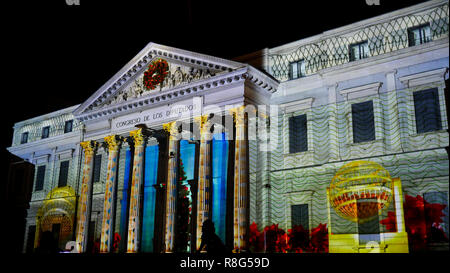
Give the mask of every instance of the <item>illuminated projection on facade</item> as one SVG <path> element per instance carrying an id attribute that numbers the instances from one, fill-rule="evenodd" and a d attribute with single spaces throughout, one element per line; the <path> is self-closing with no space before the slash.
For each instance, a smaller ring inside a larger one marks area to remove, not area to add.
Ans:
<path id="1" fill-rule="evenodd" d="M 150 43 L 87 100 L 79 105 L 16 123 L 10 152 L 34 164 L 36 168 L 32 198 L 28 212 L 24 251 L 38 250 L 44 237 L 50 233 L 60 248 L 82 253 L 195 252 L 200 248 L 204 220 L 211 219 L 218 237 L 233 252 L 407 252 L 448 249 L 448 154 L 445 148 L 449 145 L 447 100 L 445 88 L 449 68 L 448 2 L 434 0 L 327 32 L 311 38 L 237 57 L 232 61 L 157 44 Z"/>

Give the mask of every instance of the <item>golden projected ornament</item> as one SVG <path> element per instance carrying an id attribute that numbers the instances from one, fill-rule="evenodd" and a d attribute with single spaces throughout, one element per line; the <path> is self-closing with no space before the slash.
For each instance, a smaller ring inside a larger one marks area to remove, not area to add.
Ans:
<path id="1" fill-rule="evenodd" d="M 348 220 L 361 223 L 369 221 L 388 208 L 393 196 L 393 184 L 389 172 L 377 163 L 369 161 L 355 161 L 347 164 L 340 168 L 332 180 L 330 186 L 330 203 L 338 215 Z"/>

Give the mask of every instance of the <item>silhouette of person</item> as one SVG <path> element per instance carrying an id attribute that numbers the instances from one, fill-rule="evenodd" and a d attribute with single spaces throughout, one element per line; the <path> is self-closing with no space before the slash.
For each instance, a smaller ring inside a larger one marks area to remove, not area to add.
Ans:
<path id="1" fill-rule="evenodd" d="M 201 245 L 197 252 L 198 253 L 200 253 L 202 249 L 206 246 L 206 252 L 209 254 L 224 254 L 228 252 L 227 249 L 221 240 L 215 232 L 215 227 L 213 222 L 209 219 L 208 219 L 203 222 L 202 229 Z"/>

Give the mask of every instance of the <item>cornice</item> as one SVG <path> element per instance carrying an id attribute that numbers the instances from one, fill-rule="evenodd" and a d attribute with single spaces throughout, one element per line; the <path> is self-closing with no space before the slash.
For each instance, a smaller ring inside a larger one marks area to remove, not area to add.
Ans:
<path id="1" fill-rule="evenodd" d="M 71 113 L 81 105 L 79 104 L 77 105 L 76 105 L 59 110 L 49 113 L 18 122 L 14 124 L 14 129 L 22 127 L 29 124 L 42 121 L 66 114 L 73 114 Z"/>
<path id="2" fill-rule="evenodd" d="M 445 75 L 446 75 L 448 71 L 448 67 L 445 67 L 437 69 L 423 72 L 405 76 L 399 78 L 400 81 L 408 88 L 439 81 L 445 81 Z"/>
<path id="3" fill-rule="evenodd" d="M 82 135 L 81 131 L 75 131 L 73 132 L 59 135 L 50 137 L 49 138 L 41 139 L 35 141 L 22 144 L 15 145 L 7 148 L 8 151 L 18 156 L 31 152 L 58 146 L 63 144 L 61 142 L 68 142 L 66 144 L 71 144 L 75 139 L 75 142 L 80 139 L 81 135 Z"/>

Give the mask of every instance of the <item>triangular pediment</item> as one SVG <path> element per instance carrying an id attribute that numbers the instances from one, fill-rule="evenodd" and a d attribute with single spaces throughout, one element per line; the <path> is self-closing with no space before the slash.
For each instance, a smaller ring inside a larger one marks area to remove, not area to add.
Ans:
<path id="1" fill-rule="evenodd" d="M 215 57 L 161 45 L 153 43 L 149 43 L 145 48 L 108 81 L 74 111 L 76 116 L 110 106 L 153 94 L 156 92 L 161 92 L 208 78 L 214 76 L 229 72 L 245 66 L 244 64 Z M 149 64 L 158 59 L 164 59 L 168 64 L 168 71 L 167 75 L 162 83 L 152 90 L 146 89 L 143 84 L 143 79 L 144 73 L 148 68 Z"/>
<path id="2" fill-rule="evenodd" d="M 74 116 L 83 121 L 99 118 L 126 112 L 149 105 L 155 105 L 185 96 L 190 93 L 232 83 L 236 81 L 248 80 L 257 87 L 268 93 L 272 93 L 276 91 L 278 84 L 277 80 L 246 64 L 171 47 L 161 45 L 150 42 L 146 47 L 73 112 Z M 162 59 L 168 64 L 167 74 L 161 84 L 157 85 L 155 89 L 148 89 L 144 87 L 143 79 L 144 73 L 153 62 Z"/>

